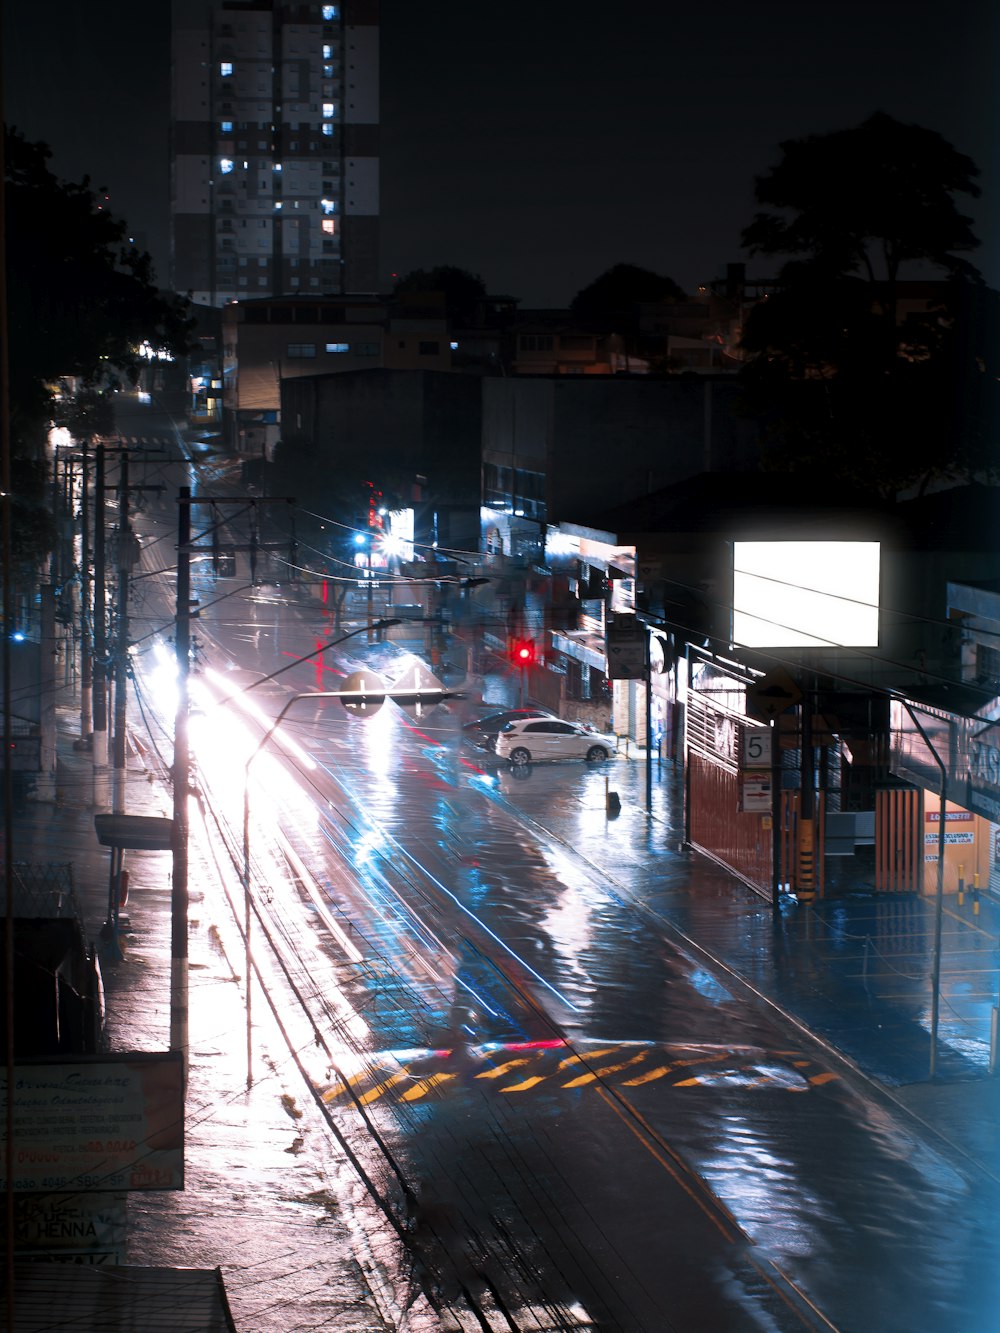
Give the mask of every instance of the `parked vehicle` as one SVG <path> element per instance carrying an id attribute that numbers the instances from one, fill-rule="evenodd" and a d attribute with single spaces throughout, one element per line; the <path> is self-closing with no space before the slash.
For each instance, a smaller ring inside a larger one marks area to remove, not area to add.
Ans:
<path id="1" fill-rule="evenodd" d="M 585 726 L 550 717 L 514 720 L 506 724 L 497 736 L 495 748 L 497 756 L 508 759 L 513 766 L 559 759 L 584 759 L 590 762 L 602 762 L 614 756 L 616 748 L 615 741 Z"/>
<path id="2" fill-rule="evenodd" d="M 476 743 L 490 748 L 494 747 L 497 735 L 506 724 L 516 720 L 550 718 L 554 716 L 539 708 L 520 708 L 495 712 L 463 725 L 463 733 Z"/>

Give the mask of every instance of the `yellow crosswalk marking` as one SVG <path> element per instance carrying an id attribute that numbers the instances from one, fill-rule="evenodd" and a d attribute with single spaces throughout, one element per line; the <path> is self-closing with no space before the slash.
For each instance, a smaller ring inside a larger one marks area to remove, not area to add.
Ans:
<path id="1" fill-rule="evenodd" d="M 620 1048 L 620 1043 L 614 1045 L 600 1050 L 588 1052 L 581 1054 L 574 1054 L 561 1061 L 558 1067 L 560 1071 L 574 1064 L 579 1063 L 585 1059 L 592 1060 L 604 1057 L 611 1054 Z"/>
<path id="2" fill-rule="evenodd" d="M 589 1072 L 578 1077 L 563 1085 L 564 1087 L 571 1088 L 583 1085 L 630 1067 L 645 1060 L 648 1052 L 643 1051 L 629 1059 L 615 1065 L 605 1066 L 598 1070 Z"/>
<path id="3" fill-rule="evenodd" d="M 668 1064 L 643 1073 L 634 1078 L 623 1081 L 623 1086 L 630 1087 L 639 1086 L 643 1084 L 659 1078 L 671 1072 L 673 1066 Z"/>
<path id="4" fill-rule="evenodd" d="M 503 1093 L 510 1093 L 524 1091 L 544 1081 L 544 1076 L 532 1076 L 517 1084 L 499 1089 Z"/>
<path id="5" fill-rule="evenodd" d="M 381 1097 L 393 1087 L 410 1077 L 406 1072 L 401 1072 L 394 1075 L 380 1083 L 359 1098 L 360 1105 L 367 1105 Z"/>
<path id="6" fill-rule="evenodd" d="M 526 1065 L 530 1062 L 528 1058 L 518 1058 L 506 1062 L 502 1065 L 485 1070 L 475 1075 L 476 1079 L 495 1079 L 504 1076 L 507 1072 L 520 1066 Z"/>
<path id="7" fill-rule="evenodd" d="M 401 1100 L 408 1101 L 413 1101 L 422 1097 L 428 1092 L 443 1082 L 452 1080 L 457 1076 L 452 1073 L 439 1073 L 423 1080 L 402 1094 Z"/>

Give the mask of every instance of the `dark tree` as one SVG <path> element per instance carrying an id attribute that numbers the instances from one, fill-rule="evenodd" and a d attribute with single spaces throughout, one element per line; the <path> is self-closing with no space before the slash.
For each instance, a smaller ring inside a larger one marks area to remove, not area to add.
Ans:
<path id="1" fill-rule="evenodd" d="M 447 315 L 454 325 L 473 326 L 481 322 L 482 308 L 488 294 L 482 278 L 458 267 L 444 265 L 427 270 L 422 269 L 413 270 L 398 280 L 394 289 L 394 295 L 410 294 L 440 294 Z"/>
<path id="2" fill-rule="evenodd" d="M 684 294 L 673 280 L 649 270 L 626 263 L 619 263 L 598 277 L 572 299 L 570 310 L 578 318 L 601 324 L 616 332 L 630 331 L 636 327 L 637 308 L 640 304 L 680 300 Z"/>
<path id="3" fill-rule="evenodd" d="M 751 310 L 742 338 L 749 403 L 769 424 L 766 466 L 809 471 L 887 494 L 937 475 L 968 478 L 991 470 L 984 412 L 963 412 L 963 397 L 990 398 L 988 386 L 975 383 L 975 367 L 986 373 L 983 321 L 975 315 L 981 283 L 975 267 L 961 255 L 979 244 L 953 198 L 957 194 L 977 195 L 975 165 L 936 133 L 877 113 L 855 129 L 783 142 L 781 162 L 755 183 L 758 202 L 782 212 L 760 212 L 742 236 L 750 253 L 789 257 L 778 273 L 778 290 Z M 910 276 L 925 278 L 939 274 L 933 299 L 902 317 L 900 282 Z"/>
<path id="4" fill-rule="evenodd" d="M 27 566 L 50 550 L 54 534 L 45 510 L 47 474 L 44 456 L 45 431 L 54 414 L 53 384 L 71 376 L 86 388 L 104 386 L 123 378 L 135 381 L 141 364 L 139 346 L 145 341 L 179 355 L 187 350 L 191 326 L 185 301 L 155 289 L 150 258 L 127 240 L 127 226 L 113 217 L 86 178 L 78 183 L 61 183 L 47 167 L 52 152 L 43 144 L 29 142 L 15 130 L 5 130 L 5 215 L 8 262 L 8 359 L 10 391 L 11 470 L 15 490 L 12 539 L 18 560 Z"/>
<path id="5" fill-rule="evenodd" d="M 627 356 L 637 357 L 649 364 L 662 363 L 662 339 L 644 336 L 640 306 L 683 299 L 683 292 L 672 279 L 634 265 L 620 263 L 603 273 L 574 297 L 569 308 L 575 319 L 595 332 L 618 337 Z"/>
<path id="6" fill-rule="evenodd" d="M 6 217 L 8 253 L 18 258 L 10 267 L 8 285 L 9 356 L 14 422 L 25 420 L 33 425 L 47 417 L 51 396 L 48 386 L 67 376 L 95 386 L 120 376 L 135 382 L 142 363 L 139 348 L 144 341 L 179 355 L 188 351 L 193 322 L 188 317 L 186 300 L 156 290 L 150 257 L 128 241 L 126 224 L 111 215 L 87 178 L 78 183 L 61 183 L 47 167 L 52 152 L 43 144 L 29 142 L 15 130 L 6 131 Z"/>

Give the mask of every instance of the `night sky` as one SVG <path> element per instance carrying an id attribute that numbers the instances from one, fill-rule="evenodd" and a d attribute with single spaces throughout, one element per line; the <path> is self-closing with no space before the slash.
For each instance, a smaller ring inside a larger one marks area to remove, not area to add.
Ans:
<path id="1" fill-rule="evenodd" d="M 993 0 L 965 0 L 949 6 L 918 0 L 843 0 L 828 6 L 782 0 L 722 0 L 698 7 L 658 0 L 598 4 L 591 0 L 536 0 L 535 5 L 493 6 L 482 0 L 382 0 L 382 265 L 385 282 L 416 267 L 455 264 L 479 274 L 492 292 L 518 296 L 524 306 L 567 304 L 578 290 L 617 261 L 639 264 L 671 277 L 688 291 L 718 276 L 740 253 L 739 234 L 754 214 L 753 178 L 776 161 L 780 140 L 854 126 L 877 109 L 937 131 L 980 165 L 983 199 L 958 203 L 973 216 L 982 246 L 973 258 L 993 287 L 1000 287 L 1000 256 L 992 237 L 998 223 L 998 98 L 995 71 L 1000 10 Z M 142 7 L 113 0 L 4 0 L 5 119 L 53 148 L 56 174 L 109 186 L 112 204 L 166 279 L 168 234 L 169 5 L 163 0 Z M 751 261 L 750 275 L 768 276 L 774 265 Z"/>

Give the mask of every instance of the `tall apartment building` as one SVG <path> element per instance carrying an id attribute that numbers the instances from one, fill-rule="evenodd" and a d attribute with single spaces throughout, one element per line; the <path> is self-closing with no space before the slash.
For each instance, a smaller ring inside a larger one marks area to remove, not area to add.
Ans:
<path id="1" fill-rule="evenodd" d="M 172 19 L 172 286 L 201 305 L 220 306 L 235 298 L 375 292 L 378 288 L 379 132 L 379 52 L 378 0 L 343 0 L 339 3 L 292 3 L 287 0 L 174 0 Z"/>

